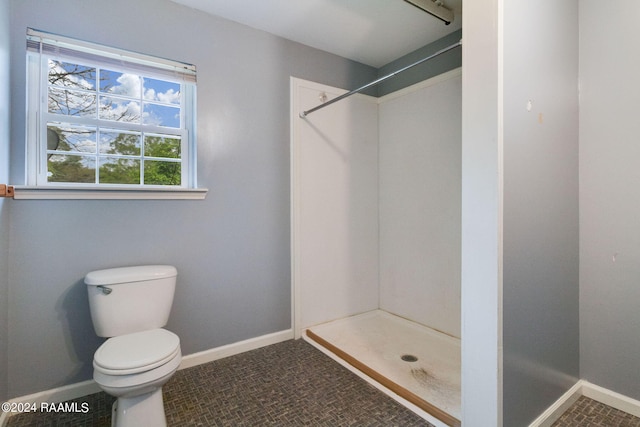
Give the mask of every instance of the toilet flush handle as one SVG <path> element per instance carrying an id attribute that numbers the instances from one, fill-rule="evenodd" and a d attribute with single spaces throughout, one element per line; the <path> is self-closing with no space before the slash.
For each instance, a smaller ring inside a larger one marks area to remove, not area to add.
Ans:
<path id="1" fill-rule="evenodd" d="M 103 285 L 98 285 L 97 288 L 101 290 L 103 294 L 108 295 L 112 292 L 112 289 L 107 287 Z"/>

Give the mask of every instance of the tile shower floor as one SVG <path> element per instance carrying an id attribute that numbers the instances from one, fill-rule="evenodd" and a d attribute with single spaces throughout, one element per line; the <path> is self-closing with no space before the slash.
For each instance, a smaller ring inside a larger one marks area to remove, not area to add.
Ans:
<path id="1" fill-rule="evenodd" d="M 169 426 L 429 426 L 429 424 L 326 356 L 309 344 L 301 340 L 291 340 L 177 372 L 164 388 L 165 405 Z M 90 411 L 86 414 L 21 414 L 9 418 L 8 427 L 68 426 L 110 426 L 110 409 L 113 398 L 102 392 L 76 400 L 89 403 Z M 640 419 L 582 396 L 553 427 L 615 427 L 640 427 Z"/>

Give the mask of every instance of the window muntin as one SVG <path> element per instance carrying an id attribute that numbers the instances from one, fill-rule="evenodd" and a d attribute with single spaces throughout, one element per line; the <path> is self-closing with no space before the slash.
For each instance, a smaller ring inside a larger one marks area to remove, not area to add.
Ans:
<path id="1" fill-rule="evenodd" d="M 32 185 L 69 185 L 195 187 L 195 139 L 193 134 L 195 89 L 194 82 L 172 77 L 170 73 L 155 73 L 148 66 L 136 67 L 119 66 L 107 56 L 103 65 L 94 48 L 89 55 L 68 56 L 57 51 L 51 53 L 41 50 L 34 54 L 32 49 L 29 53 L 29 91 L 36 90 L 44 96 L 29 96 L 29 109 L 38 117 L 30 122 L 29 140 L 33 159 L 27 163 L 31 168 L 29 179 Z"/>

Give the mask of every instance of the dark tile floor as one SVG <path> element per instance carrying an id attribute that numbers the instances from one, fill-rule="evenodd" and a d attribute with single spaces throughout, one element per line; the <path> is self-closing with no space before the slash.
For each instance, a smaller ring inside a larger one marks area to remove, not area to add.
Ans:
<path id="1" fill-rule="evenodd" d="M 302 340 L 284 342 L 177 372 L 164 388 L 165 409 L 169 426 L 407 426 L 432 426 Z M 90 410 L 87 414 L 46 414 L 42 413 L 22 414 L 9 418 L 8 427 L 77 427 L 110 426 L 110 410 L 113 398 L 102 392 L 76 400 L 88 403 Z M 552 427 L 640 427 L 640 419 L 582 396 Z"/>
<path id="2" fill-rule="evenodd" d="M 299 340 L 284 342 L 191 368 L 178 371 L 163 388 L 167 421 L 170 426 L 416 426 L 431 426 L 426 422 L 304 341 Z M 78 399 L 79 402 L 88 402 L 91 409 L 87 414 L 21 414 L 9 418 L 8 427 L 43 426 L 109 426 L 112 398 L 103 392 Z"/>
<path id="3" fill-rule="evenodd" d="M 552 427 L 572 427 L 576 426 L 585 427 L 640 427 L 640 418 L 631 415 L 586 397 L 583 396 L 563 414 L 559 420 L 554 423 Z"/>

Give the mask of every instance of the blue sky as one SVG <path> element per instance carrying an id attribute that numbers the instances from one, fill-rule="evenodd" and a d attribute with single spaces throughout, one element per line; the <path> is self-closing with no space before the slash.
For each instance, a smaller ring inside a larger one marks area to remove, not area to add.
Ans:
<path id="1" fill-rule="evenodd" d="M 96 73 L 96 68 L 57 61 L 49 61 L 49 69 L 58 73 L 75 72 L 55 81 L 50 74 L 50 82 L 55 85 L 63 87 L 68 91 L 66 95 L 68 112 L 58 111 L 53 112 L 74 115 L 76 111 L 80 111 L 80 107 L 91 103 L 85 91 L 95 91 L 98 79 L 101 110 L 101 118 L 116 120 L 141 122 L 147 124 L 176 128 L 180 128 L 180 106 L 181 96 L 179 83 L 172 82 L 104 69 L 99 69 Z M 77 92 L 73 89 L 82 90 Z"/>

